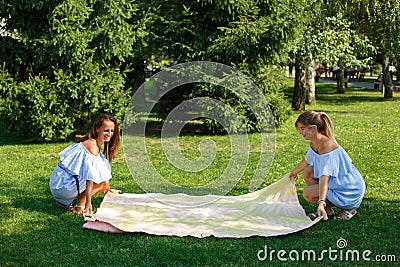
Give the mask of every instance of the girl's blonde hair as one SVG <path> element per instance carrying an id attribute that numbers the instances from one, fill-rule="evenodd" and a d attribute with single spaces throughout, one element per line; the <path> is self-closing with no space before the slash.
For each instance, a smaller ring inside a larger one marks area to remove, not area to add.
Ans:
<path id="1" fill-rule="evenodd" d="M 318 132 L 334 140 L 335 140 L 334 129 L 333 123 L 332 122 L 330 118 L 326 113 L 309 110 L 304 112 L 300 115 L 299 116 L 295 123 L 295 127 L 298 128 L 298 124 L 301 123 L 307 126 L 309 126 L 316 125 L 317 127 Z"/>

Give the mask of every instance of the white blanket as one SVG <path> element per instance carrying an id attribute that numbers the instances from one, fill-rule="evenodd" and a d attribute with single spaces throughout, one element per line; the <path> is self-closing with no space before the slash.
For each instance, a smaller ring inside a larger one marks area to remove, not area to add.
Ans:
<path id="1" fill-rule="evenodd" d="M 214 195 L 198 196 L 191 196 L 183 194 L 174 194 L 170 195 L 160 194 L 107 194 L 94 216 L 84 224 L 83 228 L 115 233 L 132 232 L 142 232 L 157 235 L 188 236 L 201 237 L 213 236 L 218 237 L 228 237 L 271 236 L 284 235 L 303 230 L 317 223 L 319 219 L 311 221 L 300 204 L 297 195 L 295 186 L 287 175 L 281 179 L 269 186 L 254 192 L 238 196 L 218 196 Z"/>

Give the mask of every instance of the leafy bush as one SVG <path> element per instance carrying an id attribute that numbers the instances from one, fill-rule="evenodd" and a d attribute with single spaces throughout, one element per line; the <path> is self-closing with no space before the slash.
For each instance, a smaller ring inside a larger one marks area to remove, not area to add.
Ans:
<path id="1" fill-rule="evenodd" d="M 7 126 L 8 131 L 18 135 L 33 136 L 46 141 L 64 140 L 76 133 L 86 132 L 92 121 L 101 112 L 111 113 L 121 122 L 128 102 L 131 96 L 131 87 L 136 80 L 134 75 L 127 79 L 126 74 L 130 71 L 131 61 L 137 58 L 137 54 L 142 44 L 142 40 L 147 34 L 142 20 L 144 15 L 138 13 L 138 4 L 128 0 L 92 1 L 38 1 L 30 0 L 21 2 L 12 1 L 0 6 L 0 18 L 3 18 L 2 33 L 0 37 L 0 57 L 4 63 L 0 72 L 3 77 L 0 82 L 0 112 Z"/>
<path id="2" fill-rule="evenodd" d="M 284 81 L 284 76 L 281 68 L 273 66 L 268 66 L 266 67 L 262 67 L 256 75 L 253 75 L 253 79 L 263 93 L 266 99 L 270 106 L 272 113 L 274 117 L 276 127 L 280 127 L 288 118 L 291 114 L 292 110 L 291 105 L 285 96 L 283 92 L 287 87 Z"/>
<path id="3" fill-rule="evenodd" d="M 250 107 L 243 98 L 243 95 L 250 95 L 257 93 L 250 91 L 255 89 L 242 80 L 233 80 L 226 83 L 231 84 L 230 89 L 219 85 L 202 83 L 188 84 L 175 88 L 162 97 L 156 106 L 155 111 L 162 121 L 174 107 L 181 103 L 190 99 L 204 97 L 210 98 L 221 102 L 232 109 L 237 116 L 244 122 L 245 129 L 241 128 L 241 122 L 237 121 L 229 109 L 227 109 L 222 105 L 210 105 L 210 102 L 200 102 L 200 107 L 205 110 L 214 115 L 210 117 L 205 116 L 198 119 L 203 123 L 198 125 L 202 130 L 216 134 L 226 133 L 227 131 L 233 133 L 238 133 L 244 130 L 250 133 L 260 131 L 260 125 L 257 119 L 263 119 L 270 120 L 271 114 L 268 110 L 264 110 L 262 103 L 252 102 Z M 266 121 L 267 125 L 273 124 L 278 127 L 286 120 L 291 113 L 290 103 L 285 98 L 283 91 L 287 85 L 283 81 L 281 69 L 273 67 L 262 67 L 257 74 L 247 75 L 255 82 L 268 103 L 273 116 L 273 121 Z M 223 126 L 218 121 L 217 117 L 223 118 L 230 122 Z M 244 94 L 239 97 L 231 88 L 235 88 Z M 197 112 L 186 105 L 184 112 Z M 254 113 L 252 109 L 258 110 L 258 118 Z M 221 81 L 222 77 L 218 84 L 226 84 Z"/>
<path id="4" fill-rule="evenodd" d="M 3 77 L 0 84 L 1 90 L 0 114 L 8 126 L 7 130 L 18 135 L 29 136 L 48 141 L 63 140 L 70 138 L 73 134 L 86 132 L 91 125 L 92 120 L 100 113 L 105 112 L 112 113 L 121 123 L 130 95 L 130 90 L 123 90 L 124 82 L 124 76 L 117 70 L 101 70 L 99 66 L 89 63 L 75 76 L 70 73 L 65 73 L 61 70 L 55 72 L 55 81 L 51 83 L 47 77 L 39 75 L 17 84 L 11 79 L 6 70 L 2 69 L 0 73 Z"/>
<path id="5" fill-rule="evenodd" d="M 220 62 L 231 66 L 245 62 L 249 65 L 238 69 L 254 80 L 264 93 L 270 105 L 277 125 L 284 120 L 287 112 L 286 103 L 281 92 L 282 86 L 276 80 L 276 73 L 266 73 L 258 65 L 274 64 L 278 58 L 286 53 L 295 31 L 297 21 L 293 16 L 303 17 L 301 13 L 293 12 L 290 5 L 278 2 L 273 5 L 244 1 L 228 1 L 221 4 L 211 1 L 189 2 L 184 5 L 178 1 L 158 1 L 156 6 L 143 1 L 117 0 L 103 1 L 99 0 L 37 1 L 33 0 L 19 1 L 6 0 L 0 7 L 0 17 L 2 21 L 0 44 L 0 57 L 5 64 L 1 69 L 6 79 L 1 80 L 1 91 L 0 110 L 9 130 L 17 134 L 32 135 L 48 141 L 65 139 L 77 132 L 84 132 L 95 115 L 101 112 L 110 112 L 121 120 L 131 93 L 130 88 L 135 88 L 143 82 L 143 62 L 154 55 L 158 57 L 169 56 L 180 62 L 207 61 Z M 259 127 L 251 111 L 234 93 L 212 86 L 197 86 L 182 95 L 190 97 L 205 96 L 220 100 L 233 108 L 245 122 L 248 132 L 257 131 Z M 161 117 L 183 97 L 172 93 L 163 104 L 158 106 Z M 206 119 L 204 124 L 215 132 L 220 131 L 216 122 Z M 230 131 L 237 131 L 237 124 Z"/>

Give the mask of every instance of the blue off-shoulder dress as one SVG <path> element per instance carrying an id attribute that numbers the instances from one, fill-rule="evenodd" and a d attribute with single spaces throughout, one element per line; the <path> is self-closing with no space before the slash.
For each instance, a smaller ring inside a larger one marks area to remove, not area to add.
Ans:
<path id="1" fill-rule="evenodd" d="M 322 176 L 329 176 L 327 198 L 333 205 L 343 209 L 357 209 L 361 204 L 365 190 L 365 183 L 360 173 L 353 164 L 351 159 L 346 152 L 341 146 L 330 152 L 325 154 L 318 154 L 309 146 L 304 160 L 314 168 L 314 176 L 317 180 Z"/>
<path id="2" fill-rule="evenodd" d="M 78 194 L 86 190 L 86 180 L 90 180 L 97 184 L 112 179 L 111 170 L 109 162 L 101 152 L 96 156 L 89 152 L 85 146 L 81 143 L 74 143 L 59 153 L 60 159 L 59 163 L 52 173 L 50 180 L 50 189 L 55 200 L 65 205 L 70 205 L 74 199 L 78 197 Z"/>

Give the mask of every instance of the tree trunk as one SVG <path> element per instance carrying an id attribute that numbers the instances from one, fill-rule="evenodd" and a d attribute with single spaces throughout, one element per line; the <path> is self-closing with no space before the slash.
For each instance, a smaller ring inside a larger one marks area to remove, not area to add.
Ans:
<path id="1" fill-rule="evenodd" d="M 346 85 L 345 77 L 344 73 L 344 69 L 343 68 L 339 68 L 337 72 L 337 93 L 345 93 Z"/>
<path id="2" fill-rule="evenodd" d="M 292 103 L 292 108 L 295 110 L 305 110 L 306 98 L 306 90 L 307 82 L 306 84 L 307 74 L 307 63 L 306 65 L 304 56 L 298 54 L 296 55 L 295 68 L 295 80 L 294 93 Z"/>
<path id="3" fill-rule="evenodd" d="M 315 82 L 314 77 L 315 79 L 315 73 L 314 66 L 311 53 L 310 54 L 310 59 L 309 61 L 307 60 L 309 63 L 307 67 L 306 80 L 307 84 L 306 89 L 306 103 L 312 105 L 316 103 L 315 90 Z"/>
<path id="4" fill-rule="evenodd" d="M 396 81 L 397 83 L 400 82 L 400 58 L 399 58 L 396 65 Z"/>
<path id="5" fill-rule="evenodd" d="M 383 69 L 383 76 L 382 83 L 383 81 L 384 98 L 392 98 L 393 96 L 393 91 L 392 93 L 393 87 L 392 78 L 389 69 L 389 57 L 386 56 L 384 60 Z"/>

